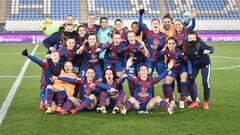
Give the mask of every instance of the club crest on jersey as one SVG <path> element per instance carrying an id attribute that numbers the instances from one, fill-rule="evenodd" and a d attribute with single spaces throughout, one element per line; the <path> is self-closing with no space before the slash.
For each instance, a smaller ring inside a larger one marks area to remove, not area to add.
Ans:
<path id="1" fill-rule="evenodd" d="M 97 59 L 97 55 L 93 54 L 91 54 L 91 59 Z"/>
<path id="2" fill-rule="evenodd" d="M 159 44 L 159 40 L 153 40 L 153 45 L 158 45 Z"/>
<path id="3" fill-rule="evenodd" d="M 141 88 L 141 92 L 144 93 L 146 93 L 147 92 L 147 88 Z"/>

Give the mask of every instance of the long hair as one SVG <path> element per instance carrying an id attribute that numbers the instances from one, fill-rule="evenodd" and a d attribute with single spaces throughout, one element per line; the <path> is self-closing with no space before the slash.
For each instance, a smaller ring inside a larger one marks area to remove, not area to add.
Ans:
<path id="1" fill-rule="evenodd" d="M 102 28 L 101 24 L 103 20 L 106 20 L 108 23 L 108 18 L 106 17 L 101 17 L 100 19 L 99 26 Z"/>
<path id="2" fill-rule="evenodd" d="M 105 68 L 103 73 L 102 80 L 103 83 L 107 83 L 107 79 L 105 78 L 106 72 L 107 71 L 109 70 L 112 71 L 113 75 L 113 82 L 117 80 L 115 79 L 118 79 L 118 77 L 116 73 L 116 71 L 111 68 Z"/>
<path id="3" fill-rule="evenodd" d="M 202 40 L 201 39 L 195 31 L 191 31 L 187 34 L 190 35 L 196 35 L 196 40 L 195 49 L 197 49 L 198 50 L 200 46 Z M 188 43 L 188 36 L 186 40 L 183 44 L 183 51 L 185 54 L 189 54 L 189 50 L 187 49 Z"/>
<path id="4" fill-rule="evenodd" d="M 162 19 L 162 21 L 166 18 L 170 19 L 172 22 L 173 20 L 172 16 L 168 13 L 164 15 Z"/>
<path id="5" fill-rule="evenodd" d="M 74 36 L 72 35 L 70 35 L 67 37 L 66 38 L 62 44 L 62 48 L 63 47 L 67 48 L 67 41 L 70 39 L 74 39 L 75 43 L 76 46 L 76 40 Z"/>
<path id="6" fill-rule="evenodd" d="M 90 48 L 89 43 L 88 41 L 83 44 L 84 46 L 84 48 L 85 46 L 87 50 L 90 50 L 91 46 Z M 91 33 L 87 35 L 87 40 L 89 37 L 89 36 L 93 35 L 97 37 L 96 38 L 98 37 L 93 33 Z M 95 47 L 97 48 L 98 41 L 96 41 L 96 43 Z"/>

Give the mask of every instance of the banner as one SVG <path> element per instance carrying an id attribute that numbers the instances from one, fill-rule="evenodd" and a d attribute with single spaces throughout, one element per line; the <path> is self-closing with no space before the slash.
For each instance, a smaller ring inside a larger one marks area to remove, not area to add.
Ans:
<path id="1" fill-rule="evenodd" d="M 0 34 L 0 44 L 35 44 L 42 43 L 46 36 L 42 34 Z M 237 33 L 233 34 L 235 33 L 200 33 L 199 35 L 202 39 L 203 41 L 208 42 L 240 42 L 240 32 L 239 34 Z"/>
<path id="2" fill-rule="evenodd" d="M 229 33 L 219 33 L 221 34 L 217 33 L 208 33 L 206 34 L 202 33 L 198 35 L 202 38 L 203 41 L 208 42 L 240 42 L 240 33 L 238 34 L 237 32 L 236 34 L 232 33 L 233 34 Z"/>
<path id="3" fill-rule="evenodd" d="M 0 44 L 35 44 L 42 43 L 43 41 L 46 37 L 45 35 L 41 34 L 0 34 Z"/>

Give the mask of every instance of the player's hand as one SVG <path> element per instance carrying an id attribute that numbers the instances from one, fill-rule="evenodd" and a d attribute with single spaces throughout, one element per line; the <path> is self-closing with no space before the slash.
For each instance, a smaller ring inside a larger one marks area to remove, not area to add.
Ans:
<path id="1" fill-rule="evenodd" d="M 193 9 L 192 14 L 192 18 L 195 18 L 197 15 L 197 10 L 195 9 Z"/>
<path id="2" fill-rule="evenodd" d="M 109 93 L 112 93 L 118 91 L 114 88 L 111 88 L 109 91 Z"/>
<path id="3" fill-rule="evenodd" d="M 168 69 L 171 70 L 174 65 L 175 62 L 173 60 L 169 60 L 171 61 L 168 63 Z"/>
<path id="4" fill-rule="evenodd" d="M 132 64 L 133 66 L 133 58 L 131 57 L 127 60 L 126 67 L 129 68 Z"/>
<path id="5" fill-rule="evenodd" d="M 58 77 L 54 76 L 52 77 L 52 81 L 58 80 Z"/>
<path id="6" fill-rule="evenodd" d="M 96 87 L 94 83 L 91 83 L 90 86 L 91 90 L 95 90 Z"/>
<path id="7" fill-rule="evenodd" d="M 209 50 L 205 50 L 204 49 L 203 54 L 210 54 L 211 51 Z"/>
<path id="8" fill-rule="evenodd" d="M 22 51 L 22 55 L 28 57 L 29 55 L 28 51 L 29 50 L 25 49 Z"/>
<path id="9" fill-rule="evenodd" d="M 82 46 L 77 50 L 77 54 L 81 54 L 84 48 L 84 46 Z"/>
<path id="10" fill-rule="evenodd" d="M 51 55 L 49 54 L 48 53 L 45 57 L 47 58 L 45 59 L 51 59 Z"/>
<path id="11" fill-rule="evenodd" d="M 124 73 L 122 76 L 122 78 L 126 78 L 128 75 Z"/>
<path id="12" fill-rule="evenodd" d="M 140 9 L 139 12 L 140 15 L 143 15 L 145 11 L 144 9 Z"/>
<path id="13" fill-rule="evenodd" d="M 57 50 L 53 47 L 51 47 L 48 49 L 52 52 L 56 51 Z"/>
<path id="14" fill-rule="evenodd" d="M 113 43 L 113 39 L 112 38 L 107 42 L 110 44 L 112 44 Z"/>
<path id="15" fill-rule="evenodd" d="M 98 47 L 95 51 L 96 53 L 101 51 L 100 47 L 99 49 Z"/>

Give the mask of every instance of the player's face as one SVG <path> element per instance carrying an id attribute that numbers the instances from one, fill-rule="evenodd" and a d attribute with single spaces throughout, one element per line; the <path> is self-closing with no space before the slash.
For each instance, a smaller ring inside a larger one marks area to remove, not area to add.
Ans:
<path id="1" fill-rule="evenodd" d="M 174 24 L 175 27 L 178 32 L 181 32 L 183 28 L 183 25 L 181 21 L 175 21 Z"/>
<path id="2" fill-rule="evenodd" d="M 66 62 L 64 65 L 64 70 L 68 73 L 72 72 L 73 70 L 73 66 L 71 62 Z"/>
<path id="3" fill-rule="evenodd" d="M 156 20 L 155 20 L 151 22 L 152 29 L 153 31 L 161 29 L 160 28 L 160 22 Z"/>
<path id="4" fill-rule="evenodd" d="M 175 41 L 171 39 L 172 40 L 168 40 L 167 45 L 167 46 L 169 50 L 170 51 L 174 51 L 176 46 L 176 42 Z"/>
<path id="5" fill-rule="evenodd" d="M 97 40 L 95 35 L 90 35 L 88 38 L 89 45 L 90 47 L 94 47 L 96 44 Z"/>
<path id="6" fill-rule="evenodd" d="M 108 24 L 108 21 L 104 19 L 102 20 L 100 26 L 101 24 L 101 28 L 106 28 Z"/>
<path id="7" fill-rule="evenodd" d="M 140 28 L 138 24 L 134 23 L 134 25 L 133 23 L 131 27 L 132 31 L 134 31 L 136 34 L 138 32 Z"/>
<path id="8" fill-rule="evenodd" d="M 73 49 L 75 45 L 75 39 L 68 39 L 66 43 L 67 47 L 67 50 L 73 50 Z"/>
<path id="9" fill-rule="evenodd" d="M 163 27 L 167 30 L 169 30 L 172 22 L 171 19 L 167 18 L 164 18 L 163 21 Z"/>
<path id="10" fill-rule="evenodd" d="M 73 26 L 72 25 L 69 25 L 65 26 L 65 31 L 68 32 L 72 32 L 73 30 Z"/>
<path id="11" fill-rule="evenodd" d="M 54 63 L 58 63 L 60 56 L 59 58 L 59 53 L 57 52 L 52 52 L 51 55 L 51 57 Z"/>
<path id="12" fill-rule="evenodd" d="M 97 18 L 93 15 L 90 15 L 88 18 L 88 23 L 89 25 L 93 25 L 95 23 L 96 19 Z"/>
<path id="13" fill-rule="evenodd" d="M 71 16 L 68 16 L 66 19 L 66 24 L 73 24 L 74 20 L 75 19 Z"/>
<path id="14" fill-rule="evenodd" d="M 197 41 L 197 38 L 195 34 L 189 34 L 188 37 L 188 41 Z"/>
<path id="15" fill-rule="evenodd" d="M 114 26 L 115 24 L 115 29 L 117 30 L 121 30 L 123 27 L 123 23 L 120 21 L 119 21 L 115 22 Z"/>
<path id="16" fill-rule="evenodd" d="M 86 29 L 82 27 L 81 26 L 78 30 L 78 35 L 79 33 L 80 37 L 84 37 L 86 33 Z"/>
<path id="17" fill-rule="evenodd" d="M 143 78 L 146 78 L 148 74 L 148 68 L 145 66 L 141 66 L 139 72 L 140 72 L 140 76 Z"/>
<path id="18" fill-rule="evenodd" d="M 121 35 L 119 34 L 114 34 L 113 40 L 114 44 L 115 45 L 119 45 L 121 41 Z"/>
<path id="19" fill-rule="evenodd" d="M 113 80 L 113 72 L 110 70 L 106 70 L 105 77 L 107 81 L 112 80 Z"/>
<path id="20" fill-rule="evenodd" d="M 88 69 L 85 74 L 87 79 L 87 80 L 92 81 L 93 81 L 95 77 L 95 73 L 93 69 Z"/>
<path id="21" fill-rule="evenodd" d="M 129 40 L 130 44 L 135 44 L 135 38 L 136 40 L 135 33 L 133 32 L 129 32 L 127 38 L 128 36 L 128 42 Z"/>

